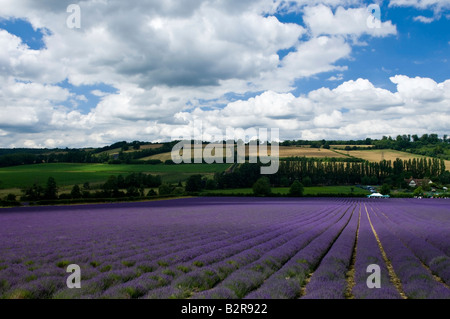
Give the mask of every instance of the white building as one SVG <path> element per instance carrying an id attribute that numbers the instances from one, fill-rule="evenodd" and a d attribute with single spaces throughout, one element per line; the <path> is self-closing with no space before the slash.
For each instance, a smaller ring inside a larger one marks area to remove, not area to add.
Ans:
<path id="1" fill-rule="evenodd" d="M 384 196 L 382 194 L 378 193 L 373 193 L 367 196 L 369 198 L 383 198 Z"/>

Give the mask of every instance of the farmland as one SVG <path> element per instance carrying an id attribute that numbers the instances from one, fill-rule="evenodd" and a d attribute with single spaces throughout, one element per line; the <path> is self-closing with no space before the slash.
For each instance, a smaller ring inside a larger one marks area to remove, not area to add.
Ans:
<path id="1" fill-rule="evenodd" d="M 328 149 L 318 148 L 311 148 L 291 146 L 279 146 L 279 154 L 280 158 L 293 157 L 315 157 L 319 158 L 332 157 L 336 157 L 341 158 L 347 156 L 340 154 Z M 269 147 L 268 149 L 269 156 L 271 153 Z M 250 151 L 250 155 L 258 155 L 256 154 L 252 154 Z M 249 153 L 247 149 L 247 154 Z"/>
<path id="2" fill-rule="evenodd" d="M 368 299 L 389 298 L 450 298 L 450 240 L 450 208 L 446 200 L 390 199 L 386 200 L 349 199 L 192 198 L 146 203 L 0 209 L 0 297 L 5 298 L 221 298 L 279 298 L 284 299 L 307 298 Z M 81 289 L 67 289 L 66 284 L 66 268 L 70 263 L 81 266 Z M 370 289 L 367 285 L 367 266 L 375 264 L 380 267 L 381 289 Z"/>
<path id="3" fill-rule="evenodd" d="M 159 148 L 163 146 L 163 144 L 148 144 L 146 145 L 140 145 L 139 150 L 155 149 Z M 106 151 L 101 152 L 98 154 L 102 154 L 115 155 L 119 154 L 122 150 L 121 148 L 117 148 Z M 128 153 L 132 153 L 136 151 L 137 150 L 130 149 L 123 152 Z"/>
<path id="4" fill-rule="evenodd" d="M 383 149 L 381 150 L 371 150 L 339 151 L 357 158 L 361 158 L 370 162 L 379 162 L 383 159 L 387 160 L 394 161 L 398 158 L 402 160 L 407 160 L 415 158 L 421 158 L 432 159 L 429 157 L 393 150 L 387 150 Z M 445 163 L 447 169 L 450 169 L 450 161 L 446 160 Z"/>
<path id="5" fill-rule="evenodd" d="M 319 148 L 315 148 L 295 146 L 279 146 L 279 154 L 280 158 L 293 157 L 311 157 L 322 158 L 329 157 L 343 158 L 347 157 L 344 153 L 342 154 L 333 151 L 328 149 Z M 166 153 L 158 154 L 147 157 L 141 160 L 153 160 L 157 159 L 163 161 L 171 159 L 171 152 Z M 251 150 L 247 144 L 245 147 L 245 156 L 259 156 L 259 151 L 255 152 L 251 152 Z M 223 155 L 230 155 L 229 151 L 224 147 Z M 268 145 L 267 150 L 268 155 L 271 155 L 271 147 Z"/>
<path id="6" fill-rule="evenodd" d="M 87 181 L 92 183 L 103 182 L 111 175 L 125 174 L 142 172 L 160 175 L 168 182 L 176 182 L 193 174 L 200 173 L 207 175 L 212 175 L 213 173 L 223 171 L 228 168 L 231 164 L 222 164 L 200 165 L 193 164 L 179 165 L 133 165 L 121 164 L 117 165 L 99 164 L 84 164 L 58 163 L 56 164 L 39 164 L 0 168 L 0 188 L 8 189 L 11 188 L 20 188 L 29 186 L 36 182 L 43 185 L 50 176 L 54 177 L 58 185 L 65 185 L 82 184 Z"/>
<path id="7" fill-rule="evenodd" d="M 282 158 L 295 157 L 318 158 L 348 158 L 349 156 L 366 160 L 370 162 L 379 162 L 384 159 L 387 160 L 394 161 L 398 158 L 404 160 L 423 158 L 431 159 L 431 157 L 388 149 L 347 150 L 343 149 L 348 145 L 331 145 L 331 149 L 317 148 L 294 146 L 279 146 L 279 157 Z M 158 160 L 165 161 L 171 159 L 171 153 L 167 152 L 143 158 L 141 160 Z M 245 156 L 260 156 L 259 151 L 255 152 L 251 152 L 248 145 L 245 146 Z M 370 148 L 370 145 L 357 145 L 361 148 Z M 450 161 L 446 160 L 445 163 L 448 169 L 450 166 Z M 228 151 L 224 148 L 223 154 L 231 155 Z M 269 145 L 267 154 L 271 156 L 271 149 Z"/>

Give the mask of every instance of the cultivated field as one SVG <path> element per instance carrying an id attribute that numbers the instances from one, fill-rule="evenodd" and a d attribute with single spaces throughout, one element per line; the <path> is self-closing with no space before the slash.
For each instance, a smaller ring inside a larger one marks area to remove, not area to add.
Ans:
<path id="1" fill-rule="evenodd" d="M 270 298 L 339 298 L 450 298 L 450 240 L 450 207 L 446 200 L 388 199 L 383 200 L 349 199 L 193 198 L 146 203 L 52 207 L 40 207 L 0 209 L 0 297 L 5 298 Z M 68 289 L 66 267 L 70 264 L 78 264 L 81 268 L 81 289 Z M 370 289 L 367 285 L 367 267 L 374 264 L 380 267 L 381 289 Z"/>
<path id="2" fill-rule="evenodd" d="M 215 156 L 215 149 L 218 149 L 220 150 L 220 146 L 222 146 L 222 152 L 223 156 L 231 156 L 232 152 L 229 148 L 225 147 L 221 144 L 216 144 L 212 143 L 210 144 L 205 144 L 201 145 L 203 150 L 207 145 L 212 148 L 212 147 L 216 147 L 211 151 L 213 156 L 214 154 Z M 171 160 L 172 156 L 171 152 L 167 152 L 165 153 L 157 154 L 147 157 L 140 159 L 143 160 L 155 160 L 157 159 L 162 161 Z M 200 158 L 204 157 L 203 152 L 201 157 L 195 157 L 194 147 L 193 143 L 191 146 L 191 150 L 190 155 L 192 161 L 197 158 L 202 159 Z M 184 151 L 183 149 L 179 151 L 179 155 L 183 157 Z"/>
<path id="3" fill-rule="evenodd" d="M 99 164 L 80 164 L 59 163 L 55 164 L 42 164 L 28 165 L 0 168 L 0 188 L 4 189 L 21 188 L 31 186 L 35 182 L 44 186 L 49 176 L 54 177 L 58 185 L 62 186 L 67 185 L 82 184 L 87 181 L 93 183 L 100 182 L 104 183 L 110 175 L 126 175 L 134 172 L 137 173 L 141 172 L 159 175 L 163 178 L 164 182 L 176 182 L 187 179 L 190 175 L 195 174 L 212 175 L 216 172 L 220 172 L 226 170 L 231 164 L 222 164 L 200 165 L 191 164 L 181 165 L 133 165 L 121 164 L 117 165 Z"/>
<path id="4" fill-rule="evenodd" d="M 339 158 L 348 157 L 344 154 L 340 154 L 328 149 L 321 149 L 305 147 L 289 146 L 279 146 L 279 154 L 280 158 L 293 157 L 315 157 L 319 158 L 332 157 L 337 157 Z M 171 153 L 170 152 L 166 153 L 158 154 L 144 158 L 142 160 L 158 159 L 162 161 L 171 159 Z M 251 152 L 248 145 L 245 148 L 245 156 L 259 156 L 259 152 Z M 270 145 L 269 147 L 268 145 L 267 150 L 268 155 L 272 154 Z M 229 150 L 224 148 L 223 154 L 230 154 Z M 179 153 L 182 155 L 182 152 Z M 228 151 L 228 153 L 225 152 Z"/>
<path id="5" fill-rule="evenodd" d="M 407 160 L 415 158 L 423 158 L 432 159 L 432 158 L 420 155 L 404 152 L 393 150 L 357 150 L 353 151 L 340 151 L 346 154 L 372 162 L 380 162 L 382 159 L 394 161 L 398 158 L 402 160 Z M 450 169 L 450 161 L 445 161 L 445 163 L 447 170 Z"/>
<path id="6" fill-rule="evenodd" d="M 154 149 L 159 148 L 163 146 L 163 144 L 149 144 L 145 145 L 140 145 L 140 147 L 138 150 L 134 150 L 131 146 L 127 151 L 124 151 L 124 153 L 130 153 L 142 150 L 150 149 Z M 112 155 L 119 154 L 122 149 L 120 148 L 117 148 L 113 149 L 105 151 L 98 153 L 99 154 L 105 154 Z"/>
<path id="7" fill-rule="evenodd" d="M 157 154 L 154 155 L 142 158 L 139 160 L 162 160 L 160 161 L 165 162 L 167 160 L 171 160 L 171 153 L 169 152 L 165 153 Z"/>
<path id="8" fill-rule="evenodd" d="M 279 154 L 280 158 L 291 157 L 315 157 L 319 158 L 330 157 L 347 157 L 344 155 L 340 154 L 328 149 L 307 148 L 303 147 L 289 146 L 279 146 Z M 269 147 L 269 154 L 271 154 Z"/>

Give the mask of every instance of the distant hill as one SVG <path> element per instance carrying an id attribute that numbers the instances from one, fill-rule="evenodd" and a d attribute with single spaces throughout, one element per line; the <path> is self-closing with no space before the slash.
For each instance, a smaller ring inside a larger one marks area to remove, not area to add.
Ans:
<path id="1" fill-rule="evenodd" d="M 445 135 L 440 139 L 437 134 L 425 134 L 420 137 L 416 135 L 400 135 L 395 138 L 383 136 L 380 140 L 367 138 L 363 140 L 321 140 L 317 141 L 299 140 L 288 140 L 280 143 L 280 158 L 293 157 L 334 157 L 338 158 L 347 157 L 360 158 L 371 161 L 376 157 L 376 161 L 383 159 L 394 159 L 401 151 L 403 158 L 426 157 L 436 158 L 445 160 L 447 168 L 450 168 L 450 139 Z M 122 141 L 107 146 L 96 148 L 87 147 L 75 149 L 63 148 L 45 149 L 26 148 L 0 149 L 0 167 L 41 163 L 107 163 L 111 161 L 118 163 L 137 163 L 145 161 L 154 161 L 164 162 L 171 159 L 170 154 L 173 147 L 177 142 L 166 142 L 156 143 L 137 141 L 130 142 Z M 392 150 L 392 152 L 380 152 L 376 150 Z M 249 153 L 247 146 L 246 157 Z M 403 153 L 415 154 L 410 156 Z"/>

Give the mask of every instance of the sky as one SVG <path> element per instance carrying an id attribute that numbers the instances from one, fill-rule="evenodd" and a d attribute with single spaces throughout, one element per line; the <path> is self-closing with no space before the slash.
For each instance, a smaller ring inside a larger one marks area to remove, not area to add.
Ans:
<path id="1" fill-rule="evenodd" d="M 144 1 L 90 0 L 77 2 L 73 0 L 0 0 L 0 147 L 29 147 L 54 148 L 99 147 L 119 141 L 169 141 L 175 137 L 189 137 L 201 122 L 204 140 L 211 140 L 225 133 L 227 128 L 240 129 L 258 128 L 279 129 L 279 139 L 336 140 L 375 138 L 391 135 L 436 133 L 441 136 L 450 133 L 450 0 L 399 0 L 377 1 L 341 0 L 182 0 L 148 0 Z"/>

